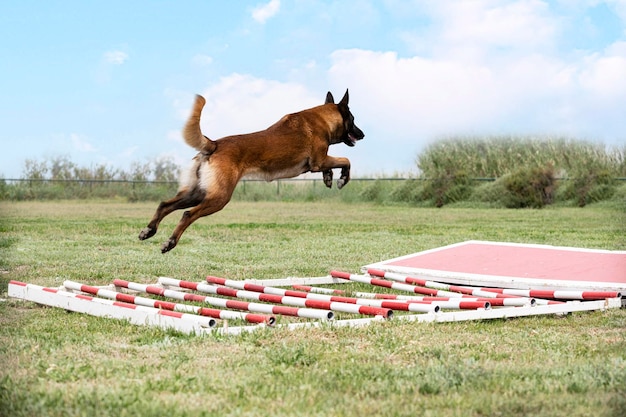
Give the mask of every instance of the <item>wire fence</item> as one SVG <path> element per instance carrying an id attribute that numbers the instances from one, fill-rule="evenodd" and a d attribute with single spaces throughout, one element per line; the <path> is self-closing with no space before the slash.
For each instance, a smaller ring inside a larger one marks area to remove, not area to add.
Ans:
<path id="1" fill-rule="evenodd" d="M 48 179 L 0 178 L 0 182 L 3 182 L 8 185 L 25 184 L 32 186 L 38 184 L 74 184 L 82 186 L 88 186 L 108 184 L 124 184 L 133 188 L 138 185 L 165 186 L 178 186 L 178 181 L 135 180 L 109 179 Z M 275 180 L 270 182 L 260 179 L 241 179 L 240 184 L 245 188 L 245 184 L 268 183 L 273 184 L 279 191 L 281 184 L 295 183 L 310 184 L 322 183 L 324 181 L 320 178 L 298 178 L 291 178 Z M 425 177 L 390 177 L 372 178 L 367 177 L 363 178 L 351 178 L 350 182 L 366 182 L 381 181 L 385 182 L 412 181 L 428 181 L 432 179 Z M 475 182 L 492 182 L 498 179 L 494 177 L 478 177 L 469 179 Z M 613 180 L 620 181 L 626 181 L 626 177 L 618 177 Z M 566 181 L 572 178 L 554 178 L 558 181 Z"/>
<path id="2" fill-rule="evenodd" d="M 113 179 L 57 179 L 37 178 L 35 179 L 13 178 L 0 179 L 6 186 L 24 186 L 32 188 L 50 186 L 59 186 L 72 189 L 73 188 L 94 190 L 97 187 L 117 186 L 121 188 L 132 190 L 136 190 L 147 187 L 151 188 L 174 189 L 178 187 L 179 183 L 175 181 L 137 180 Z M 303 186 L 309 185 L 314 188 L 320 187 L 326 188 L 321 178 L 296 178 L 279 179 L 270 182 L 260 179 L 242 179 L 239 183 L 237 187 L 240 193 L 245 193 L 254 187 L 263 187 L 267 189 L 274 189 L 277 195 L 281 195 L 281 189 L 284 190 L 286 186 L 292 185 Z M 350 184 L 380 182 L 397 183 L 405 181 L 428 181 L 428 178 L 392 177 L 387 178 L 350 178 Z M 492 182 L 498 178 L 472 178 L 471 181 L 480 182 Z"/>
<path id="3" fill-rule="evenodd" d="M 250 201 L 311 201 L 336 198 L 347 201 L 415 202 L 432 199 L 442 199 L 447 202 L 461 201 L 471 197 L 483 201 L 492 200 L 499 197 L 501 190 L 489 191 L 488 189 L 478 193 L 473 191 L 489 184 L 496 184 L 497 178 L 469 178 L 463 184 L 451 183 L 437 183 L 440 179 L 396 177 L 386 178 L 353 178 L 348 185 L 339 191 L 334 183 L 330 191 L 321 178 L 298 177 L 269 182 L 258 179 L 244 179 L 238 184 L 232 199 Z M 6 178 L 0 180 L 0 200 L 41 200 L 122 198 L 132 202 L 137 201 L 160 201 L 173 197 L 179 186 L 177 181 L 168 181 L 107 179 L 54 179 L 36 178 L 24 179 Z M 560 183 L 567 188 L 572 179 L 568 178 L 556 178 L 556 184 Z M 602 195 L 601 199 L 610 198 L 614 193 L 612 189 Z M 626 178 L 615 178 L 617 186 L 626 183 Z M 564 199 L 574 198 L 571 194 Z"/>
<path id="4" fill-rule="evenodd" d="M 11 178 L 0 180 L 0 198 L 6 200 L 66 199 L 111 198 L 117 197 L 126 198 L 130 201 L 161 200 L 172 197 L 180 185 L 175 181 L 130 180 L 110 179 L 19 179 Z M 409 181 L 428 181 L 423 179 L 398 177 L 388 178 L 352 178 L 348 186 L 344 187 L 339 194 L 335 183 L 330 191 L 321 178 L 296 178 L 282 179 L 269 182 L 259 179 L 242 179 L 236 188 L 233 197 L 234 199 L 258 201 L 267 200 L 313 200 L 329 198 L 336 196 L 352 201 L 371 198 L 371 194 L 366 191 L 373 188 L 391 189 Z M 474 181 L 494 181 L 494 178 L 478 178 Z"/>

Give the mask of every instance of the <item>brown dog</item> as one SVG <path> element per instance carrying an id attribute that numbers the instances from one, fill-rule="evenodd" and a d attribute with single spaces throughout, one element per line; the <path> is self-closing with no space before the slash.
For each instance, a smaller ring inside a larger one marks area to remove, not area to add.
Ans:
<path id="1" fill-rule="evenodd" d="M 325 185 L 330 188 L 332 184 L 333 168 L 341 168 L 341 176 L 337 182 L 338 188 L 342 188 L 350 179 L 350 161 L 346 158 L 328 156 L 327 152 L 330 145 L 343 142 L 351 147 L 365 135 L 354 123 L 354 117 L 348 107 L 349 96 L 347 91 L 339 103 L 335 105 L 333 95 L 329 91 L 324 105 L 287 115 L 265 130 L 248 134 L 230 136 L 214 141 L 201 134 L 199 122 L 205 99 L 201 96 L 197 96 L 191 115 L 184 128 L 183 135 L 186 143 L 199 151 L 186 177 L 181 177 L 181 184 L 176 196 L 169 200 L 161 202 L 149 224 L 139 235 L 140 240 L 148 239 L 156 233 L 159 224 L 164 217 L 176 210 L 194 207 L 185 212 L 170 238 L 162 246 L 162 253 L 166 253 L 176 246 L 183 232 L 196 220 L 219 211 L 228 203 L 239 180 L 245 176 L 259 177 L 268 181 L 283 178 L 291 178 L 307 172 L 322 172 Z"/>

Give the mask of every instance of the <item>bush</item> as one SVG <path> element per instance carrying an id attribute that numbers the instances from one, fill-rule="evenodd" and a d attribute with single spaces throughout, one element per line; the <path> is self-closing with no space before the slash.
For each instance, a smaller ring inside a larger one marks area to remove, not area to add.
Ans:
<path id="1" fill-rule="evenodd" d="M 472 190 L 471 183 L 471 178 L 463 171 L 448 172 L 440 173 L 434 178 L 429 179 L 425 185 L 422 192 L 422 198 L 425 200 L 432 200 L 436 207 L 442 207 L 443 205 L 460 201 L 467 199 L 471 194 Z"/>
<path id="2" fill-rule="evenodd" d="M 563 195 L 564 200 L 574 200 L 579 207 L 583 207 L 589 203 L 595 202 L 611 198 L 615 192 L 614 180 L 610 173 L 606 170 L 595 172 L 592 170 L 585 173 L 581 173 L 575 178 L 568 180 Z"/>
<path id="3" fill-rule="evenodd" d="M 505 204 L 504 197 L 507 192 L 502 180 L 497 181 L 484 182 L 474 187 L 469 200 L 484 203 L 488 203 L 492 206 L 497 207 L 506 207 Z"/>
<path id="4" fill-rule="evenodd" d="M 0 200 L 6 199 L 8 197 L 9 193 L 9 187 L 6 182 L 5 180 L 0 180 Z"/>
<path id="5" fill-rule="evenodd" d="M 554 168 L 549 165 L 544 167 L 537 167 L 523 168 L 503 177 L 501 181 L 506 191 L 504 198 L 504 203 L 507 208 L 541 208 L 553 202 L 556 185 L 554 172 Z"/>
<path id="6" fill-rule="evenodd" d="M 380 202 L 382 198 L 381 199 L 381 195 L 383 190 L 383 186 L 380 180 L 370 182 L 359 194 L 359 196 L 363 201 L 372 202 Z"/>
<path id="7" fill-rule="evenodd" d="M 615 192 L 611 200 L 617 202 L 619 207 L 623 210 L 622 211 L 626 212 L 626 181 L 623 181 L 622 184 L 617 185 L 615 188 Z"/>
<path id="8" fill-rule="evenodd" d="M 416 203 L 421 201 L 423 192 L 423 181 L 415 179 L 408 179 L 403 181 L 390 192 L 389 199 L 395 202 L 412 203 Z"/>

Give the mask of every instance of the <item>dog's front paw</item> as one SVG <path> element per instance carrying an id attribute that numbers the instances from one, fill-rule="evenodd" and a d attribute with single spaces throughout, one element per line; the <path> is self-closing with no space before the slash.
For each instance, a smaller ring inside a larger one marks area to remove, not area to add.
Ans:
<path id="1" fill-rule="evenodd" d="M 145 240 L 155 235 L 157 230 L 155 229 L 157 228 L 146 227 L 140 232 L 139 236 L 139 240 Z"/>
<path id="2" fill-rule="evenodd" d="M 170 239 L 162 244 L 161 250 L 162 254 L 164 254 L 168 252 L 174 248 L 177 244 L 176 240 L 174 238 L 170 238 Z"/>
<path id="3" fill-rule="evenodd" d="M 328 170 L 323 172 L 323 181 L 325 185 L 329 188 L 332 188 L 332 184 L 333 174 L 332 170 Z"/>
<path id="4" fill-rule="evenodd" d="M 337 185 L 338 189 L 341 189 L 348 183 L 349 179 L 343 177 L 337 180 Z"/>

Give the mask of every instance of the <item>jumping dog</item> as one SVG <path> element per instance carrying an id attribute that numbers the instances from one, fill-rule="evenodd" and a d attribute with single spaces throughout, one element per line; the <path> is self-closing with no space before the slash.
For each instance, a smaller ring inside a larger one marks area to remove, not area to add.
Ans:
<path id="1" fill-rule="evenodd" d="M 265 130 L 253 133 L 229 136 L 214 141 L 202 134 L 199 123 L 205 99 L 197 94 L 191 114 L 183 130 L 185 142 L 198 151 L 186 175 L 182 176 L 178 193 L 171 199 L 161 202 L 149 224 L 139 233 L 139 239 L 144 240 L 154 236 L 162 219 L 175 210 L 192 208 L 185 212 L 169 239 L 162 244 L 161 252 L 166 253 L 175 247 L 184 231 L 196 220 L 221 210 L 230 200 L 237 183 L 244 177 L 256 177 L 270 181 L 283 178 L 291 178 L 307 172 L 322 172 L 324 185 L 332 188 L 333 168 L 341 168 L 341 175 L 337 182 L 339 190 L 350 181 L 350 161 L 344 157 L 332 157 L 327 154 L 330 145 L 344 143 L 351 147 L 364 137 L 363 131 L 356 126 L 348 105 L 349 95 L 348 90 L 337 105 L 331 93 L 327 93 L 325 104 L 285 116 Z"/>

